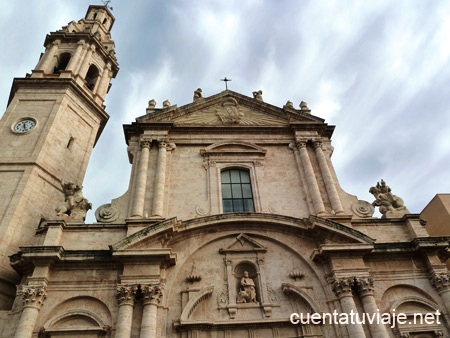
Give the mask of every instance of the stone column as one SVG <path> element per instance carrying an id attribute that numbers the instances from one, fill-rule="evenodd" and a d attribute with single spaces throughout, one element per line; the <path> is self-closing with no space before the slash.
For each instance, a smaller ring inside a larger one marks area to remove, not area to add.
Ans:
<path id="1" fill-rule="evenodd" d="M 142 287 L 143 301 L 143 310 L 141 326 L 140 334 L 140 338 L 158 338 L 156 329 L 157 323 L 157 306 L 161 303 L 162 293 L 162 289 L 160 285 L 147 285 Z"/>
<path id="2" fill-rule="evenodd" d="M 174 144 L 169 144 L 164 140 L 160 140 L 158 144 L 158 156 L 157 161 L 156 174 L 154 186 L 154 190 L 152 210 L 152 216 L 156 216 L 163 217 L 164 213 L 164 201 L 165 189 L 166 173 L 167 151 L 174 149 Z"/>
<path id="3" fill-rule="evenodd" d="M 342 312 L 348 314 L 350 320 L 354 319 L 354 323 L 350 323 L 346 326 L 349 334 L 349 338 L 366 338 L 361 322 L 362 318 L 357 319 L 358 312 L 354 301 L 352 292 L 352 288 L 354 284 L 354 280 L 351 276 L 347 278 L 343 278 L 335 279 L 333 286 L 333 290 L 339 299 L 341 306 Z"/>
<path id="4" fill-rule="evenodd" d="M 136 179 L 134 195 L 132 200 L 133 206 L 131 214 L 131 217 L 142 218 L 144 215 L 144 211 L 145 195 L 147 183 L 148 167 L 149 157 L 151 145 L 150 141 L 141 140 L 140 144 L 141 148 L 140 156 L 138 165 L 138 169 L 136 173 L 137 177 Z"/>
<path id="5" fill-rule="evenodd" d="M 118 314 L 116 322 L 116 329 L 115 338 L 130 338 L 131 334 L 133 312 L 134 308 L 136 291 L 137 291 L 137 286 L 133 285 L 120 285 L 117 287 L 117 291 L 116 295 L 118 300 L 119 306 Z"/>
<path id="6" fill-rule="evenodd" d="M 96 94 L 103 98 L 107 95 L 106 94 L 108 87 L 110 78 L 110 74 L 111 64 L 109 61 L 105 66 L 99 83 L 95 90 L 94 94 Z"/>
<path id="7" fill-rule="evenodd" d="M 299 150 L 301 162 L 302 162 L 309 191 L 311 195 L 314 211 L 317 215 L 326 214 L 326 212 L 317 182 L 307 149 L 306 148 L 306 141 L 300 141 L 296 143 Z"/>
<path id="8" fill-rule="evenodd" d="M 74 74 L 75 69 L 80 59 L 80 56 L 83 49 L 84 43 L 84 41 L 82 40 L 77 43 L 77 47 L 68 64 L 66 68 L 66 70 L 68 70 L 72 71 L 72 74 Z"/>
<path id="9" fill-rule="evenodd" d="M 79 75 L 79 71 L 84 59 L 85 59 L 87 53 L 90 48 L 90 46 L 83 41 L 83 44 L 81 53 L 79 58 L 74 66 L 73 73 Z"/>
<path id="10" fill-rule="evenodd" d="M 53 41 L 51 46 L 45 53 L 42 58 L 38 63 L 36 67 L 37 70 L 41 70 L 47 73 L 53 73 L 53 69 L 48 70 L 51 66 L 54 60 L 56 53 L 59 48 L 60 44 L 60 40 L 56 40 L 54 41 Z"/>
<path id="11" fill-rule="evenodd" d="M 314 213 L 314 211 L 312 207 L 311 202 L 309 190 L 306 180 L 305 175 L 305 173 L 301 164 L 301 161 L 299 151 L 297 144 L 293 143 L 292 143 L 290 145 L 289 143 L 289 148 L 294 152 L 294 156 L 297 164 L 297 167 L 302 184 L 305 191 L 307 203 L 308 208 L 309 212 Z"/>
<path id="12" fill-rule="evenodd" d="M 434 273 L 431 279 L 431 283 L 433 286 L 438 292 L 442 300 L 445 305 L 447 312 L 450 316 L 450 272 L 444 272 L 442 273 Z"/>
<path id="13" fill-rule="evenodd" d="M 333 179 L 326 159 L 322 147 L 322 141 L 315 141 L 314 144 L 316 155 L 325 185 L 329 199 L 331 203 L 332 208 L 336 214 L 343 214 L 344 212 L 335 184 Z"/>
<path id="14" fill-rule="evenodd" d="M 365 277 L 363 278 L 357 278 L 355 282 L 356 287 L 362 302 L 364 313 L 365 313 L 372 317 L 375 313 L 373 324 L 368 325 L 372 338 L 384 338 L 389 336 L 385 325 L 381 323 L 381 318 L 376 316 L 380 313 L 374 297 L 373 290 L 374 292 L 373 279 L 370 277 Z"/>
<path id="15" fill-rule="evenodd" d="M 31 338 L 33 334 L 34 327 L 35 327 L 39 312 L 47 295 L 45 286 L 23 286 L 23 302 L 24 306 L 16 332 L 14 338 Z"/>
<path id="16" fill-rule="evenodd" d="M 88 48 L 83 60 L 81 64 L 79 72 L 78 72 L 80 76 L 84 78 L 86 75 L 90 65 L 90 61 L 91 57 L 95 50 L 95 47 L 93 46 L 88 46 Z"/>

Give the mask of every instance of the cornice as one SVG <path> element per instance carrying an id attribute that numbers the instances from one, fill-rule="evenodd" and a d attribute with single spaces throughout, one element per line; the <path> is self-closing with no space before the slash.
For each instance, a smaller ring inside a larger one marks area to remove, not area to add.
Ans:
<path id="1" fill-rule="evenodd" d="M 73 89 L 75 93 L 82 97 L 82 98 L 89 106 L 92 110 L 100 119 L 100 123 L 95 142 L 96 143 L 109 119 L 109 117 L 104 108 L 97 103 L 94 98 L 87 94 L 85 89 L 82 88 L 76 81 L 71 78 L 52 77 L 40 78 L 34 78 L 29 77 L 25 78 L 14 78 L 8 102 L 8 106 L 10 104 L 16 93 L 21 88 L 46 89 L 48 88 Z"/>

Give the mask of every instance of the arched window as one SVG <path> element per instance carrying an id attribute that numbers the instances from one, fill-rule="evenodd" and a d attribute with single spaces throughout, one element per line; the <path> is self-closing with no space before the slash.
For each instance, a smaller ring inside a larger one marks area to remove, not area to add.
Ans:
<path id="1" fill-rule="evenodd" d="M 238 212 L 254 212 L 254 206 L 252 189 L 249 171 L 240 169 L 231 169 L 222 171 L 221 176 L 222 197 L 223 205 L 223 213 Z"/>
<path id="2" fill-rule="evenodd" d="M 65 70 L 70 60 L 71 56 L 71 54 L 69 53 L 63 53 L 59 55 L 57 59 L 58 60 L 58 64 L 54 67 L 53 74 L 58 74 L 61 72 L 59 71 Z"/>
<path id="3" fill-rule="evenodd" d="M 89 68 L 85 78 L 86 84 L 90 90 L 93 90 L 95 87 L 96 82 L 99 76 L 99 72 L 96 66 L 95 65 L 91 65 Z"/>

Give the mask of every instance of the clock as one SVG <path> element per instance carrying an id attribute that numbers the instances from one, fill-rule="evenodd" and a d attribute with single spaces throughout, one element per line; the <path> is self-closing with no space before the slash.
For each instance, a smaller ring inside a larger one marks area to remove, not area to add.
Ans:
<path id="1" fill-rule="evenodd" d="M 16 133 L 25 133 L 29 131 L 35 127 L 36 125 L 36 120 L 29 118 L 24 118 L 17 122 L 12 126 L 12 130 Z"/>

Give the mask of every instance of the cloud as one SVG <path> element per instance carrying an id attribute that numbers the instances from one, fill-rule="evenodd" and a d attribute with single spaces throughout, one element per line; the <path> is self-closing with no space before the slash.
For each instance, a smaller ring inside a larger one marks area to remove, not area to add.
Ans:
<path id="1" fill-rule="evenodd" d="M 84 186 L 89 190 L 88 198 L 97 206 L 122 194 L 127 188 L 130 169 L 121 124 L 133 122 L 136 117 L 145 114 L 148 100 L 155 98 L 160 106 L 166 98 L 179 106 L 190 103 L 195 89 L 201 86 L 205 97 L 224 90 L 223 77 L 231 78 L 230 89 L 251 97 L 252 91 L 262 89 L 266 102 L 282 107 L 290 99 L 297 107 L 301 100 L 306 101 L 314 114 L 335 125 L 333 163 L 343 188 L 362 199 L 372 200 L 368 188 L 381 178 L 385 179 L 395 193 L 401 196 L 412 212 L 419 212 L 437 192 L 450 192 L 449 170 L 450 166 L 450 122 L 450 69 L 449 65 L 450 51 L 450 4 L 446 2 L 400 1 L 282 1 L 153 1 L 135 0 L 132 4 L 117 1 L 113 4 L 116 20 L 112 32 L 121 69 L 107 98 L 107 110 L 111 118 L 93 154 Z M 62 2 L 43 0 L 35 3 L 22 1 L 4 3 L 0 16 L 0 27 L 9 44 L 0 55 L 1 92 L 0 103 L 5 107 L 12 77 L 24 75 L 34 67 L 41 52 L 45 34 L 84 16 L 90 1 Z"/>

